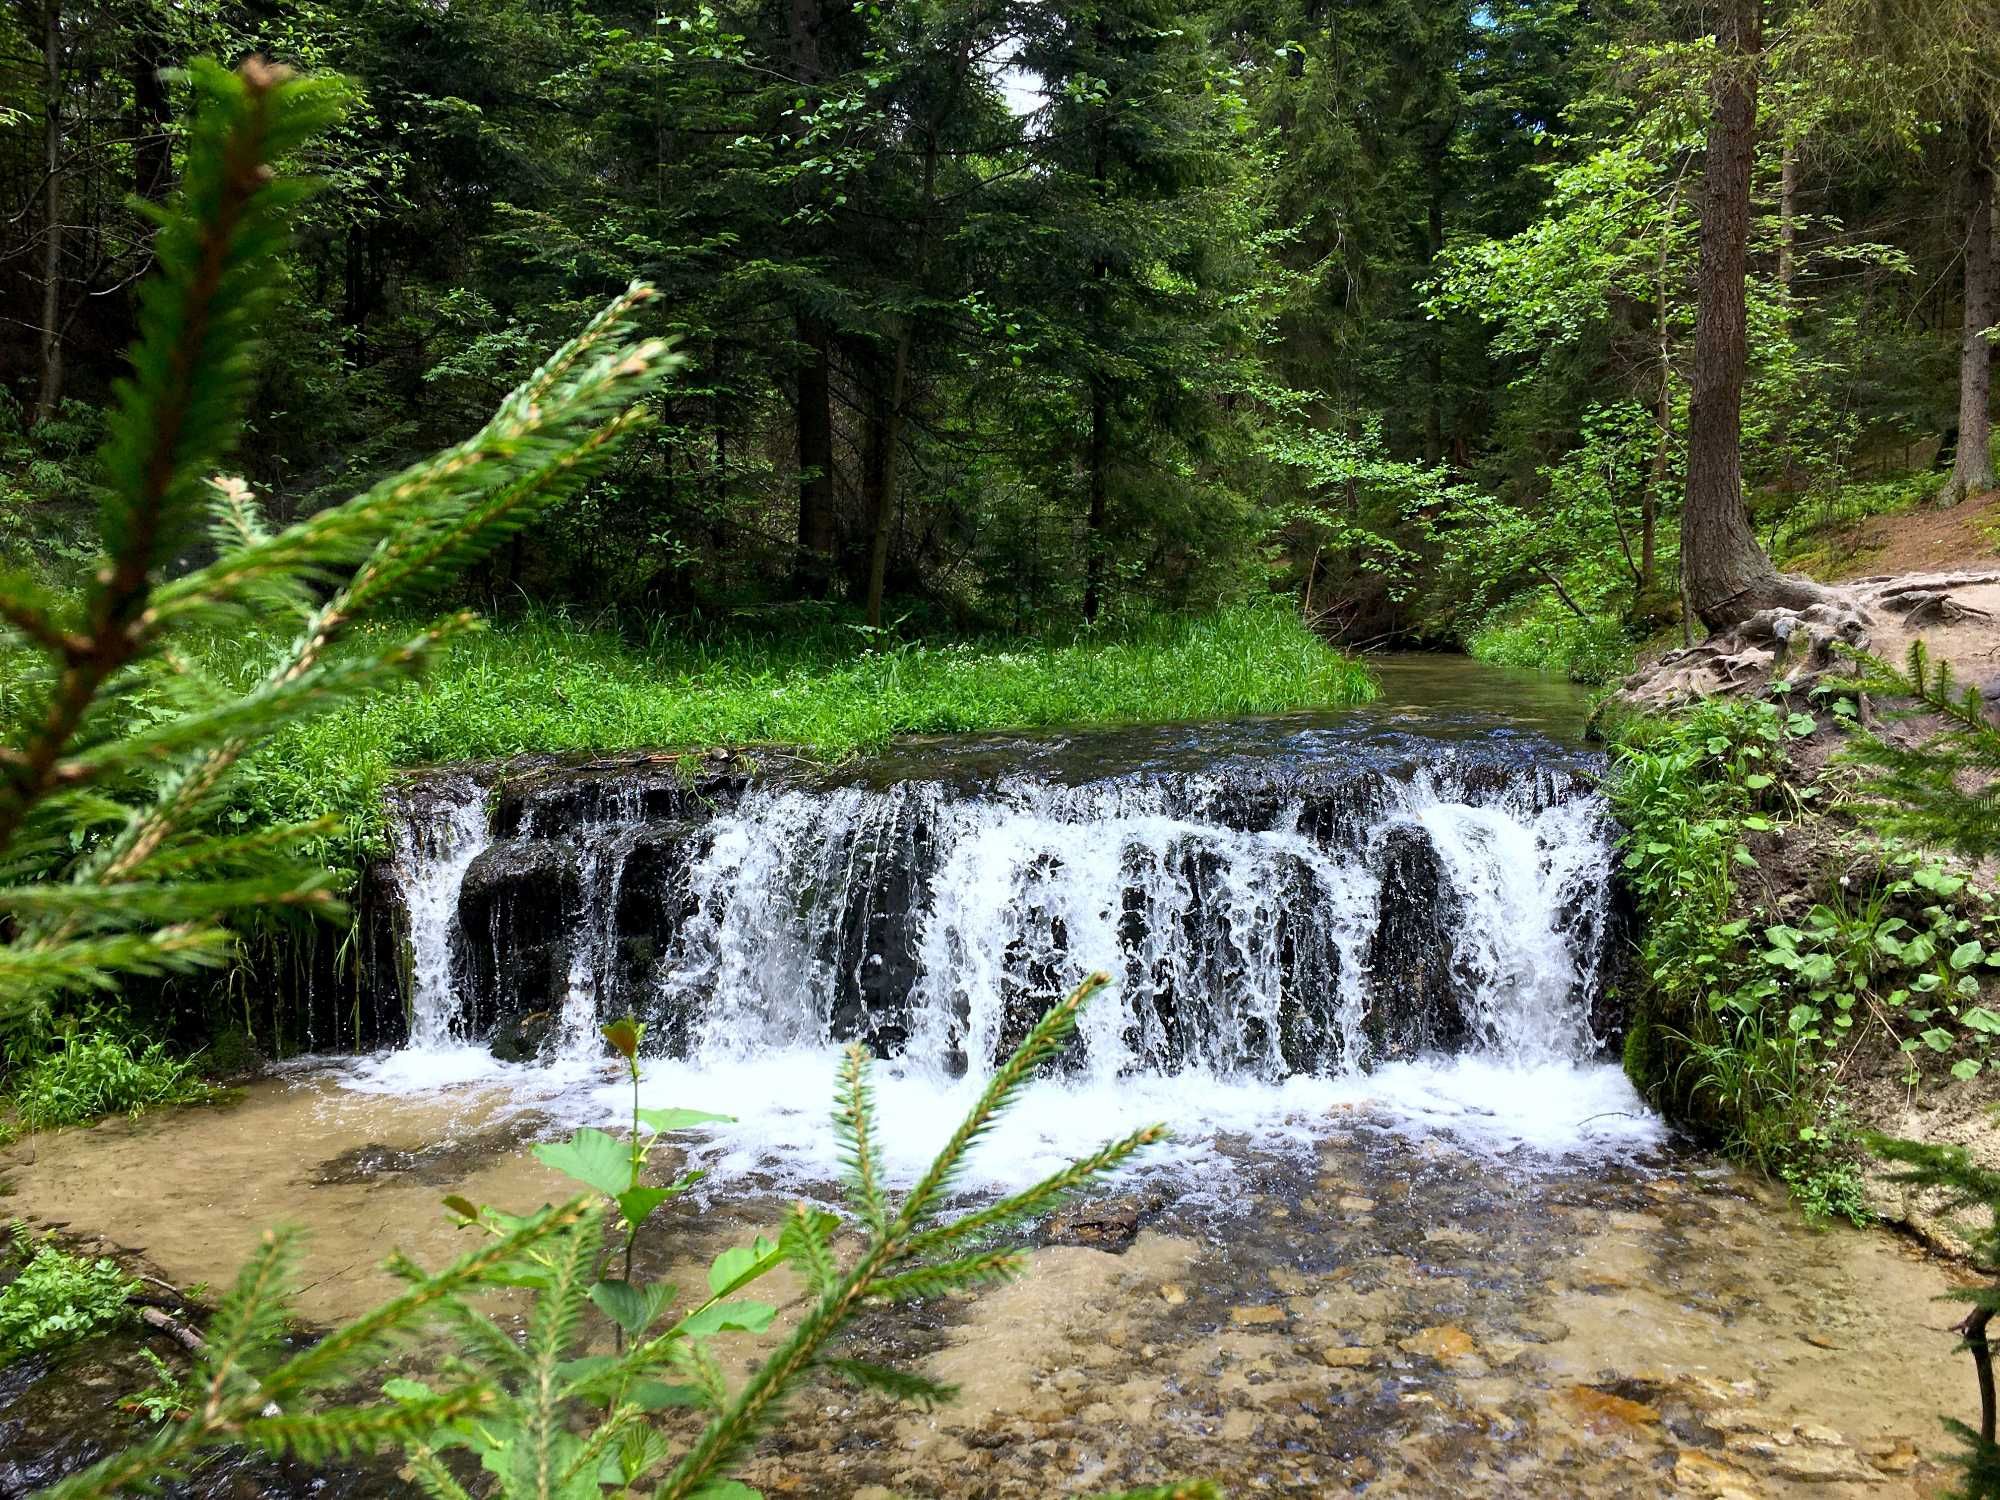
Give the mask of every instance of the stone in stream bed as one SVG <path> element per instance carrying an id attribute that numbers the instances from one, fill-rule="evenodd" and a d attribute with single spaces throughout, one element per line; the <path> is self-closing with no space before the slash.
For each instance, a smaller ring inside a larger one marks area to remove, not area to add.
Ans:
<path id="1" fill-rule="evenodd" d="M 1129 1196 L 1083 1202 L 1064 1208 L 1043 1221 L 1038 1241 L 1045 1246 L 1080 1246 L 1122 1255 L 1136 1237 L 1142 1221 L 1165 1208 L 1165 1199 L 1157 1193 L 1143 1196 Z"/>

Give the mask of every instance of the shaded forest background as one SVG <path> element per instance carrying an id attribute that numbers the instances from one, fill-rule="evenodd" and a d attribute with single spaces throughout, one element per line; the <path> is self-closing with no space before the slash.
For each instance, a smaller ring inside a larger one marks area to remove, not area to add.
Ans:
<path id="1" fill-rule="evenodd" d="M 1296 592 L 1326 632 L 1350 643 L 1460 639 L 1524 613 L 1564 636 L 1567 660 L 1678 623 L 1677 550 L 1716 6 L 1444 0 L 1191 7 L 1159 0 L 1061 7 L 996 0 L 663 4 L 375 1 L 350 4 L 12 0 L 0 28 L 0 388 L 0 543 L 41 548 L 87 514 L 90 454 L 150 256 L 146 211 L 175 181 L 181 61 L 253 52 L 349 78 L 357 107 L 310 167 L 330 185 L 307 211 L 244 462 L 281 514 L 300 514 L 464 433 L 592 308 L 636 278 L 661 287 L 650 330 L 673 334 L 691 361 L 604 478 L 485 565 L 472 588 L 490 608 L 535 603 L 679 616 L 807 603 L 918 628 L 1025 631 L 1192 608 L 1275 587 Z M 1992 53 L 1975 5 L 1829 0 L 1764 8 L 1743 452 L 1754 522 L 1768 547 L 1856 502 L 1857 481 L 1951 465 L 1959 450 L 1967 274 L 1990 281 L 1990 242 Z"/>

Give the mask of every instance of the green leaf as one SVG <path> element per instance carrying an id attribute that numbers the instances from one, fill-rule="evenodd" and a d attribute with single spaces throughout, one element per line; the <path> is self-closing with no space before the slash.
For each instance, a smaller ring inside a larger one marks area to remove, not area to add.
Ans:
<path id="1" fill-rule="evenodd" d="M 708 1396 L 699 1386 L 674 1384 L 648 1379 L 634 1381 L 626 1393 L 626 1399 L 646 1410 L 659 1410 L 673 1408 L 700 1407 L 708 1403 Z"/>
<path id="2" fill-rule="evenodd" d="M 727 1330 L 734 1330 L 758 1333 L 767 1328 L 778 1310 L 772 1305 L 751 1301 L 711 1303 L 688 1315 L 678 1326 L 680 1331 L 690 1336 L 705 1336 Z"/>
<path id="3" fill-rule="evenodd" d="M 602 1280 L 591 1286 L 589 1298 L 630 1336 L 637 1337 L 653 1324 L 674 1290 L 666 1284 L 654 1284 L 641 1287 L 622 1280 Z"/>
<path id="4" fill-rule="evenodd" d="M 1985 956 L 1983 945 L 1976 939 L 1961 944 L 1953 950 L 1949 958 L 1950 966 L 1955 970 L 1964 970 L 1980 962 Z"/>
<path id="5" fill-rule="evenodd" d="M 616 1202 L 622 1218 L 627 1225 L 635 1228 L 641 1224 L 664 1202 L 677 1195 L 677 1188 L 641 1186 L 632 1188 L 616 1196 Z"/>
<path id="6" fill-rule="evenodd" d="M 547 1165 L 573 1179 L 614 1198 L 633 1187 L 633 1165 L 630 1148 L 603 1131 L 588 1127 L 576 1130 L 567 1142 L 538 1144 L 533 1149 L 534 1155 Z"/>
<path id="7" fill-rule="evenodd" d="M 1982 1069 L 1982 1062 L 1977 1059 L 1962 1059 L 1952 1065 L 1951 1073 L 1956 1079 L 1967 1080 L 1978 1076 Z"/>
<path id="8" fill-rule="evenodd" d="M 1955 1041 L 1949 1032 L 1937 1028 L 1932 1028 L 1921 1033 L 1921 1040 L 1935 1052 L 1943 1053 L 1952 1050 Z"/>
<path id="9" fill-rule="evenodd" d="M 711 1480 L 692 1493 L 690 1500 L 764 1500 L 762 1492 L 734 1479 Z"/>
<path id="10" fill-rule="evenodd" d="M 730 1247 L 714 1257 L 708 1272 L 708 1282 L 711 1295 L 717 1297 L 726 1296 L 775 1267 L 782 1258 L 776 1244 L 760 1236 L 753 1243 L 753 1247 Z"/>
<path id="11" fill-rule="evenodd" d="M 434 1393 L 429 1386 L 421 1382 L 404 1378 L 393 1378 L 383 1383 L 382 1388 L 385 1394 L 398 1401 L 417 1400 L 429 1400 L 434 1398 Z"/>
<path id="12" fill-rule="evenodd" d="M 1972 1006 L 1961 1016 L 1961 1023 L 1970 1029 L 1987 1034 L 2000 1034 L 2000 1015 L 1983 1006 Z"/>
<path id="13" fill-rule="evenodd" d="M 708 1123 L 734 1123 L 734 1116 L 680 1108 L 662 1108 L 658 1109 L 640 1109 L 635 1112 L 637 1120 L 658 1134 L 681 1130 Z"/>

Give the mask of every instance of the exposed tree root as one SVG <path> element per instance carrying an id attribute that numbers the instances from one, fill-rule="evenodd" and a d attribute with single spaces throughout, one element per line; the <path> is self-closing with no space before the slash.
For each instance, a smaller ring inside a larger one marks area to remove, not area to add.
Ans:
<path id="1" fill-rule="evenodd" d="M 1780 675 L 1799 684 L 1841 664 L 1838 645 L 1866 651 L 1885 633 L 1896 637 L 1994 619 L 1994 609 L 1958 596 L 1960 592 L 2000 584 L 2000 571 L 1865 578 L 1837 585 L 1823 585 L 1778 575 L 1785 588 L 1755 601 L 1759 607 L 1693 647 L 1668 652 L 1627 679 L 1617 699 L 1627 707 L 1651 711 L 1673 709 L 1704 698 L 1756 690 Z"/>

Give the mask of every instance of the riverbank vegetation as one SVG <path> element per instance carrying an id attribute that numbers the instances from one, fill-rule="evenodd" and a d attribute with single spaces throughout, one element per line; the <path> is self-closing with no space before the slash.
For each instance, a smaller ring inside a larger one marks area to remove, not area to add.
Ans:
<path id="1" fill-rule="evenodd" d="M 882 637 L 816 609 L 793 610 L 701 637 L 657 626 L 648 638 L 534 613 L 461 638 L 420 683 L 346 704 L 284 732 L 245 771 L 239 809 L 254 821 L 288 825 L 332 817 L 341 831 L 327 852 L 348 866 L 382 846 L 382 786 L 400 768 L 536 752 L 774 746 L 832 759 L 882 745 L 889 737 L 1101 723 L 1189 720 L 1344 706 L 1365 701 L 1376 691 L 1365 666 L 1326 647 L 1283 605 L 1259 601 L 1184 619 L 1161 619 L 1067 639 L 964 638 L 937 643 Z M 224 647 L 210 642 L 202 651 L 213 662 Z M 374 634 L 395 637 L 399 627 L 383 625 Z"/>

